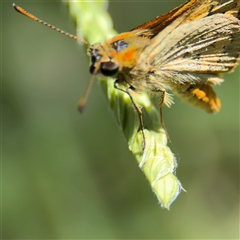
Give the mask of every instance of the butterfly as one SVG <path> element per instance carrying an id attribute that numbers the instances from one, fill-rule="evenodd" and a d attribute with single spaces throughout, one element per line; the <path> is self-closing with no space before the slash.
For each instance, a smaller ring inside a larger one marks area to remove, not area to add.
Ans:
<path id="1" fill-rule="evenodd" d="M 203 109 L 207 112 L 212 113 L 219 111 L 221 107 L 220 101 L 213 90 L 212 86 L 221 84 L 223 81 L 221 74 L 233 71 L 237 65 L 240 53 L 240 0 L 189 0 L 189 1 L 161 16 L 155 18 L 135 28 L 130 31 L 119 34 L 104 43 L 96 43 L 91 45 L 85 41 L 80 39 L 83 42 L 89 45 L 88 54 L 90 57 L 90 71 L 93 76 L 100 74 L 114 78 L 114 87 L 119 90 L 125 92 L 130 98 L 139 116 L 140 125 L 143 137 L 144 150 L 146 143 L 144 132 L 144 126 L 141 108 L 134 99 L 133 92 L 145 92 L 161 94 L 159 103 L 161 124 L 164 126 L 162 119 L 162 105 L 169 107 L 173 104 L 172 93 L 191 104 Z M 14 4 L 14 8 L 25 15 L 46 25 L 48 24 L 28 13 Z M 84 108 L 90 87 L 88 87 L 85 95 L 81 100 L 79 104 L 80 111 Z M 51 26 L 50 27 L 61 32 L 61 30 Z M 77 37 L 70 35 L 73 38 L 78 39 Z M 69 34 L 62 31 L 65 35 Z"/>

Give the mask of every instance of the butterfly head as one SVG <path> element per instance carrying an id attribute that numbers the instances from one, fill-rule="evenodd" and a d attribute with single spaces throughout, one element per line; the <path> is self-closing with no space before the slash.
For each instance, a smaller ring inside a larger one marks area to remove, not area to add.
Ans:
<path id="1" fill-rule="evenodd" d="M 90 57 L 91 62 L 90 69 L 90 73 L 94 75 L 99 74 L 99 73 L 105 76 L 113 76 L 117 74 L 119 70 L 119 64 L 116 57 L 115 50 L 111 47 L 106 47 L 106 46 L 99 43 L 98 43 L 91 45 L 88 51 L 88 53 Z"/>

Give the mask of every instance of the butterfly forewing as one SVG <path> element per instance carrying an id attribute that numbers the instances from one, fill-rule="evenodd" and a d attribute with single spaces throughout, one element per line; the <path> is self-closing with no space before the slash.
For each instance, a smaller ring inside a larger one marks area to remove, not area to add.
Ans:
<path id="1" fill-rule="evenodd" d="M 140 30 L 147 29 L 151 34 L 150 38 L 151 37 L 152 38 L 161 31 L 167 26 L 171 24 L 173 21 L 179 17 L 184 13 L 190 9 L 195 5 L 197 1 L 196 0 L 192 0 L 179 6 L 167 13 L 157 17 L 151 20 L 146 22 L 135 28 L 132 30 Z"/>
<path id="2" fill-rule="evenodd" d="M 234 69 L 239 58 L 240 50 L 240 22 L 239 18 L 240 0 L 193 0 L 172 11 L 173 16 L 167 26 L 160 25 L 158 27 L 153 19 L 153 29 L 162 28 L 162 31 L 157 34 L 150 40 L 150 44 L 141 52 L 136 66 L 132 69 L 131 73 L 139 79 L 141 78 L 145 80 L 139 84 L 139 88 L 144 88 L 150 91 L 154 91 L 158 90 L 162 92 L 169 90 L 189 102 L 202 108 L 208 112 L 214 112 L 220 110 L 220 102 L 216 95 L 209 84 L 219 84 L 223 81 L 219 73 L 228 72 Z M 171 101 L 166 93 L 165 105 L 171 106 Z M 140 28 L 146 26 L 151 27 L 151 20 L 145 25 L 141 25 Z M 161 17 L 165 21 L 165 14 Z"/>
<path id="3" fill-rule="evenodd" d="M 147 29 L 152 33 L 151 38 L 156 35 L 165 28 L 168 27 L 170 31 L 180 25 L 188 22 L 197 20 L 202 18 L 208 16 L 218 13 L 225 13 L 233 15 L 236 17 L 239 16 L 239 7 L 240 1 L 238 0 L 191 0 L 176 8 L 165 14 L 155 18 L 133 29 L 134 30 L 141 29 Z"/>
<path id="4" fill-rule="evenodd" d="M 240 21 L 230 16 L 226 16 L 219 14 L 215 15 L 182 25 L 177 28 L 168 35 L 167 36 L 164 41 L 157 45 L 153 50 L 148 53 L 152 56 L 151 61 L 149 64 L 162 71 L 192 72 L 201 73 L 213 73 L 228 72 L 234 67 L 240 52 Z M 155 40 L 155 44 L 161 39 L 161 33 Z"/>

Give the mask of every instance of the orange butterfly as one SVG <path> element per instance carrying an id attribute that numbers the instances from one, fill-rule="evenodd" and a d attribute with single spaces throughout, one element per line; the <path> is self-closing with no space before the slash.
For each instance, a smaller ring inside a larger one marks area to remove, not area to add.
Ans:
<path id="1" fill-rule="evenodd" d="M 188 102 L 201 108 L 210 113 L 219 111 L 221 104 L 211 86 L 220 84 L 223 80 L 220 74 L 231 71 L 236 67 L 240 52 L 240 0 L 190 0 L 184 4 L 161 16 L 147 22 L 133 29 L 132 31 L 120 34 L 102 44 L 98 43 L 89 46 L 88 54 L 91 60 L 90 71 L 93 75 L 102 74 L 106 76 L 110 76 L 116 79 L 114 83 L 114 87 L 128 94 L 138 113 L 145 147 L 145 139 L 143 122 L 141 109 L 132 97 L 132 91 L 143 91 L 161 93 L 162 95 L 160 102 L 160 117 L 163 104 L 170 107 L 173 102 L 171 95 L 169 91 L 180 97 Z M 14 8 L 25 15 L 37 21 L 49 26 L 48 24 L 40 20 L 14 4 Z M 88 87 L 87 94 L 80 102 L 79 106 L 80 110 L 84 107 L 89 90 Z M 62 31 L 50 25 L 50 27 L 71 37 L 77 39 L 79 38 Z M 80 40 L 87 44 L 84 40 Z"/>

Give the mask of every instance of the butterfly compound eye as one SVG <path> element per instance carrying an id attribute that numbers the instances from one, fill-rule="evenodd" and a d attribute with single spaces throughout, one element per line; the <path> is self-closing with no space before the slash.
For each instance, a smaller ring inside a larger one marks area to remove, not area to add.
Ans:
<path id="1" fill-rule="evenodd" d="M 110 61 L 109 62 L 105 62 L 101 64 L 101 68 L 100 69 L 102 74 L 106 76 L 111 76 L 115 75 L 118 71 L 119 70 L 119 66 L 115 63 Z"/>

